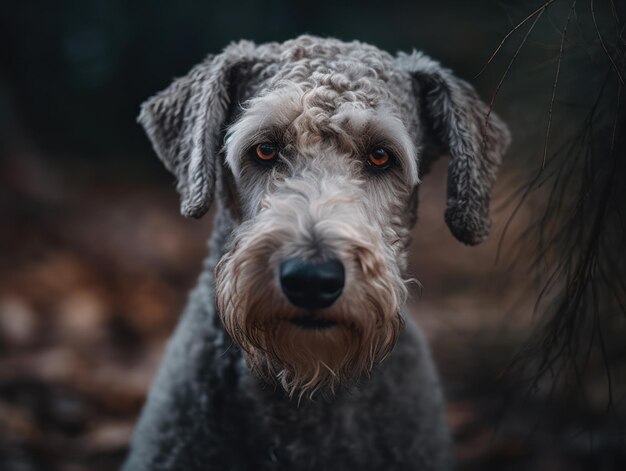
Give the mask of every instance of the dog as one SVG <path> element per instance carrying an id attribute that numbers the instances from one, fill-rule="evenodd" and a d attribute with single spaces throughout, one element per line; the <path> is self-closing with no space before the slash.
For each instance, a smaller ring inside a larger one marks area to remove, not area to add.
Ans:
<path id="1" fill-rule="evenodd" d="M 236 42 L 209 58 L 142 105 L 139 118 L 161 162 L 176 176 L 183 216 L 198 218 L 207 212 L 216 195 L 217 207 L 208 260 L 168 348 L 135 432 L 125 470 L 445 470 L 453 466 L 453 451 L 440 384 L 423 335 L 403 310 L 407 296 L 407 251 L 416 217 L 418 184 L 430 165 L 440 154 L 449 154 L 446 221 L 453 235 L 465 244 L 474 245 L 486 238 L 490 228 L 489 201 L 498 166 L 511 140 L 505 124 L 482 102 L 471 86 L 420 52 L 393 56 L 365 43 L 305 36 L 287 42 L 258 45 L 248 41 Z"/>

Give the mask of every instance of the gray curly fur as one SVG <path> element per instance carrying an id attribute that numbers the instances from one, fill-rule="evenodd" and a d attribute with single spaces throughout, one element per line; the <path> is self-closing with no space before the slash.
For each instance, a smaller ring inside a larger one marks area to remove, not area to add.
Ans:
<path id="1" fill-rule="evenodd" d="M 448 198 L 445 219 L 453 234 L 464 243 L 475 244 L 486 238 L 489 228 L 489 196 L 499 162 L 510 141 L 506 127 L 478 98 L 472 87 L 421 53 L 390 55 L 368 44 L 303 36 L 289 42 L 258 45 L 245 41 L 230 45 L 220 54 L 211 56 L 143 105 L 139 119 L 164 165 L 176 176 L 184 216 L 199 217 L 207 211 L 216 193 L 218 206 L 208 260 L 174 335 L 141 415 L 125 470 L 448 470 L 452 465 L 452 453 L 441 390 L 427 346 L 417 326 L 409 318 L 390 355 L 357 381 L 329 395 L 290 397 L 288 391 L 251 372 L 246 357 L 223 326 L 216 305 L 214 270 L 217 263 L 232 249 L 235 229 L 257 217 L 261 191 L 260 174 L 246 182 L 247 169 L 231 158 L 235 144 L 225 141 L 226 133 L 243 126 L 241 117 L 254 111 L 255 99 L 272 97 L 275 92 L 294 86 L 315 112 L 291 123 L 298 139 L 311 147 L 317 145 L 315 136 L 336 140 L 338 148 L 357 149 L 356 139 L 333 127 L 332 115 L 345 103 L 377 111 L 401 123 L 413 144 L 404 146 L 403 175 L 396 175 L 397 183 L 379 188 L 393 202 L 391 215 L 379 224 L 390 226 L 387 255 L 403 273 L 416 203 L 417 168 L 424 175 L 431 161 L 441 152 L 449 153 Z M 355 169 L 354 161 L 345 168 Z"/>

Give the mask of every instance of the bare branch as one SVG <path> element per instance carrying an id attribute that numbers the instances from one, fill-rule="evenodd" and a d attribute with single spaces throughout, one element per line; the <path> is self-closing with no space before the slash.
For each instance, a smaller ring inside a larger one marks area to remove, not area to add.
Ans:
<path id="1" fill-rule="evenodd" d="M 615 0 L 610 0 L 611 10 L 612 13 L 615 20 L 616 31 L 616 35 L 618 39 L 622 44 L 626 45 L 626 42 L 622 36 L 622 28 L 620 28 L 620 21 L 614 1 Z"/>
<path id="2" fill-rule="evenodd" d="M 624 85 L 624 80 L 617 65 L 608 50 L 605 44 L 599 29 L 597 23 L 594 10 L 594 0 L 591 0 L 590 4 L 591 14 L 595 30 L 601 45 L 606 55 L 611 63 L 618 78 L 621 84 Z"/>
<path id="3" fill-rule="evenodd" d="M 616 114 L 613 126 L 611 138 L 610 153 L 612 155 L 614 150 L 615 140 L 617 129 L 619 118 L 619 112 L 621 97 L 622 84 L 620 83 L 618 87 L 617 96 Z"/>
<path id="4" fill-rule="evenodd" d="M 544 170 L 547 155 L 549 139 L 551 127 L 553 108 L 559 76 L 562 57 L 563 57 L 565 40 L 568 26 L 575 8 L 576 0 L 573 0 L 565 25 L 562 32 L 560 48 L 556 70 L 552 91 L 551 101 L 550 101 L 547 126 L 542 160 L 541 169 Z"/>
<path id="5" fill-rule="evenodd" d="M 512 66 L 535 26 L 545 10 L 545 7 L 537 14 L 533 22 L 526 33 L 508 64 L 498 83 L 490 101 L 488 110 L 485 116 L 485 124 L 484 129 L 487 129 L 489 118 L 493 109 L 494 102 L 497 95 Z M 485 146 L 486 142 L 486 133 L 483 131 L 483 149 Z"/>
<path id="6" fill-rule="evenodd" d="M 486 68 L 492 61 L 505 44 L 509 37 L 513 34 L 528 21 L 534 16 L 538 14 L 541 15 L 549 5 L 556 0 L 549 0 L 542 5 L 531 13 L 514 27 L 507 34 L 502 40 L 498 46 L 491 55 L 480 71 L 476 74 L 474 78 L 476 78 L 482 74 Z"/>

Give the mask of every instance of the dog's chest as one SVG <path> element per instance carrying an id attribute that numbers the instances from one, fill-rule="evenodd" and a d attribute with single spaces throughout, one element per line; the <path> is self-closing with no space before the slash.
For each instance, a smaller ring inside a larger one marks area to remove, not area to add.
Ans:
<path id="1" fill-rule="evenodd" d="M 375 372 L 372 378 L 355 389 L 341 393 L 329 400 L 319 398 L 314 401 L 289 399 L 280 391 L 264 384 L 248 372 L 243 362 L 233 361 L 230 365 L 231 373 L 221 375 L 235 381 L 227 386 L 228 393 L 213 397 L 211 406 L 214 423 L 223 450 L 228 450 L 229 466 L 238 465 L 230 469 L 280 470 L 335 470 L 339 469 L 380 470 L 390 463 L 414 463 L 420 459 L 415 446 L 421 413 L 419 397 L 412 397 L 412 389 L 396 384 L 393 372 L 399 358 L 393 358 L 385 367 Z"/>

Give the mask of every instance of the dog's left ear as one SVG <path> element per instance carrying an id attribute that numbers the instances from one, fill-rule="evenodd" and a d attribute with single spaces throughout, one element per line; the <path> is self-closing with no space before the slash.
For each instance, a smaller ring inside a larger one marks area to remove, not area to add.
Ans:
<path id="1" fill-rule="evenodd" d="M 170 86 L 142 104 L 138 121 L 144 128 L 158 157 L 169 171 L 175 175 L 181 199 L 181 213 L 185 216 L 198 218 L 207 212 L 212 202 L 218 164 L 217 157 L 221 145 L 220 138 L 235 100 L 234 96 L 245 81 L 242 76 L 247 74 L 258 58 L 256 46 L 247 40 L 230 45 L 220 54 L 208 58 L 196 66 L 185 76 L 175 80 Z"/>
<path id="2" fill-rule="evenodd" d="M 471 85 L 455 76 L 428 57 L 418 52 L 411 54 L 399 54 L 396 61 L 399 68 L 409 73 L 413 80 L 415 93 L 418 98 L 422 124 L 428 134 L 428 138 L 449 155 L 447 193 L 446 222 L 455 237 L 468 245 L 474 245 L 484 240 L 488 235 L 490 227 L 489 207 L 490 195 L 500 161 L 510 142 L 510 135 L 506 126 L 479 98 Z"/>

